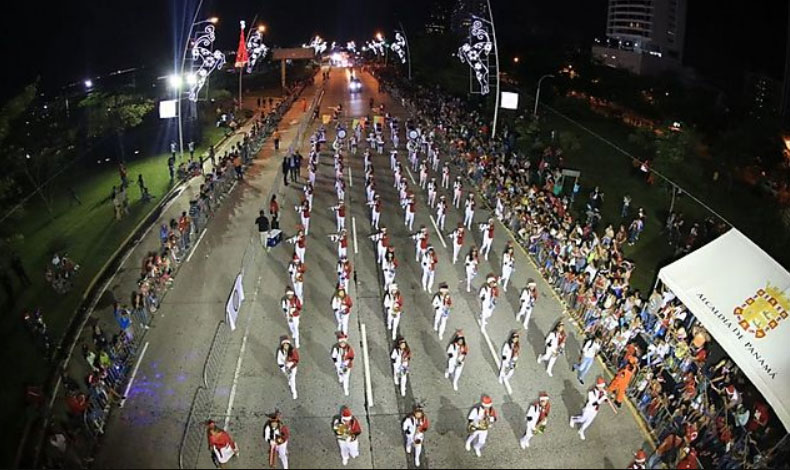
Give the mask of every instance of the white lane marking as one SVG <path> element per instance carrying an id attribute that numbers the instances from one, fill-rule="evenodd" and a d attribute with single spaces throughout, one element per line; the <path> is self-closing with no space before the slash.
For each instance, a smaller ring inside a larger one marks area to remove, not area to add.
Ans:
<path id="1" fill-rule="evenodd" d="M 141 362 L 146 352 L 150 342 L 146 342 L 144 345 L 140 355 L 131 374 L 130 379 L 124 392 L 124 397 L 119 404 L 119 406 L 121 409 L 124 405 L 130 390 L 132 386 L 139 368 Z"/>
<path id="2" fill-rule="evenodd" d="M 224 428 L 227 429 L 234 403 L 239 378 L 249 333 L 251 324 L 251 320 L 253 316 L 252 312 L 249 313 L 241 346 L 239 355 L 236 366 L 227 408 L 225 413 Z M 255 305 L 256 303 L 261 281 L 260 275 L 257 280 L 256 290 L 254 292 L 252 304 Z"/>
<path id="3" fill-rule="evenodd" d="M 205 228 L 204 228 L 195 244 L 192 248 L 186 260 L 187 264 L 190 261 L 195 252 L 196 252 L 199 245 L 205 235 L 207 231 L 207 227 Z"/>
<path id="4" fill-rule="evenodd" d="M 357 229 L 356 231 L 356 228 L 355 217 L 352 216 L 352 229 L 353 233 L 354 249 L 354 253 L 358 255 Z"/>
<path id="5" fill-rule="evenodd" d="M 447 248 L 447 246 L 436 222 L 433 216 L 429 214 L 430 219 L 436 231 L 443 246 L 443 247 Z"/>
<path id="6" fill-rule="evenodd" d="M 350 166 L 348 168 L 348 173 L 349 187 L 353 187 L 353 185 L 352 170 Z"/>
<path id="7" fill-rule="evenodd" d="M 408 167 L 407 165 L 405 168 L 413 184 L 416 184 L 416 182 L 411 172 Z"/>
<path id="8" fill-rule="evenodd" d="M 496 351 L 490 338 L 485 330 L 481 330 L 481 331 L 488 346 L 490 352 L 494 358 L 496 364 L 499 369 L 501 366 L 501 362 L 499 356 Z M 504 381 L 505 385 L 508 395 L 512 396 L 512 389 L 508 381 Z M 479 319 L 477 319 L 478 326 L 481 326 L 481 323 Z"/>
<path id="9" fill-rule="evenodd" d="M 363 360 L 365 376 L 366 397 L 369 405 L 368 406 L 372 408 L 374 405 L 370 371 L 368 347 L 367 337 L 366 330 L 366 325 L 363 323 L 361 323 L 361 329 L 363 352 Z"/>

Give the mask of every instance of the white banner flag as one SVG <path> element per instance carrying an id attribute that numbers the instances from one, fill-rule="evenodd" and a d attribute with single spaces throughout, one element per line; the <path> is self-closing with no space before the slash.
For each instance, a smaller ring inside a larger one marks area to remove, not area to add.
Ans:
<path id="1" fill-rule="evenodd" d="M 243 289 L 243 274 L 239 273 L 236 278 L 234 285 L 226 306 L 226 320 L 232 332 L 236 327 L 236 323 L 240 309 L 245 297 Z"/>

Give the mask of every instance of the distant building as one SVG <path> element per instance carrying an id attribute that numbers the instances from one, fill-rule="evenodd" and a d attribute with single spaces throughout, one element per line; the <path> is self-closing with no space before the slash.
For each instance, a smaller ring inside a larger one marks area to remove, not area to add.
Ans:
<path id="1" fill-rule="evenodd" d="M 609 0 L 606 35 L 605 39 L 596 39 L 592 49 L 593 58 L 605 65 L 616 68 L 625 69 L 640 75 L 658 74 L 667 70 L 678 70 L 682 65 L 686 20 L 686 0 Z"/>
<path id="2" fill-rule="evenodd" d="M 447 2 L 435 1 L 429 10 L 428 17 L 425 23 L 425 32 L 429 35 L 442 35 L 448 32 L 451 13 L 451 9 L 447 4 Z"/>
<path id="3" fill-rule="evenodd" d="M 764 74 L 758 73 L 747 73 L 745 77 L 745 104 L 749 114 L 755 117 L 759 118 L 776 116 L 779 112 L 781 104 L 782 94 L 782 84 L 777 80 Z"/>
<path id="4" fill-rule="evenodd" d="M 488 20 L 489 14 L 486 0 L 457 0 L 451 11 L 451 18 L 452 28 L 455 32 L 468 33 L 471 23 L 471 17 L 474 15 Z"/>

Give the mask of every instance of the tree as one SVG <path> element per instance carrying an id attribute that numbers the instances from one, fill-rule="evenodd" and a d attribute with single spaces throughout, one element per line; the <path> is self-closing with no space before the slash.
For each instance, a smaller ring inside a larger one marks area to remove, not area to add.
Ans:
<path id="1" fill-rule="evenodd" d="M 570 153 L 575 153 L 581 149 L 581 145 L 579 140 L 577 136 L 573 133 L 569 131 L 561 131 L 558 136 L 559 147 L 567 154 Z"/>
<path id="2" fill-rule="evenodd" d="M 124 132 L 141 124 L 145 116 L 153 110 L 154 106 L 152 101 L 140 96 L 125 94 L 111 94 L 103 92 L 92 92 L 80 102 L 79 107 L 85 110 L 86 114 L 87 133 L 90 138 L 96 138 L 110 133 L 115 134 L 118 141 L 121 162 L 125 159 Z"/>
<path id="3" fill-rule="evenodd" d="M 638 127 L 635 131 L 628 135 L 628 142 L 634 146 L 638 154 L 642 160 L 651 160 L 654 158 L 656 150 L 656 134 L 652 129 L 645 127 Z"/>
<path id="4" fill-rule="evenodd" d="M 700 142 L 696 132 L 688 128 L 678 132 L 665 130 L 655 141 L 656 155 L 654 168 L 665 173 L 674 169 L 685 160 L 689 157 L 693 157 Z"/>

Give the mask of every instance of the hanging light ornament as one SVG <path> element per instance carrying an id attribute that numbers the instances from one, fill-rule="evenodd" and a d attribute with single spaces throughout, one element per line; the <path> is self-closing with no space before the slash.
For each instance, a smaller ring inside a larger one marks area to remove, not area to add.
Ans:
<path id="1" fill-rule="evenodd" d="M 323 53 L 327 48 L 327 44 L 320 36 L 316 35 L 309 44 L 303 44 L 302 47 L 305 48 L 313 48 L 316 55 Z"/>
<path id="2" fill-rule="evenodd" d="M 268 52 L 269 48 L 263 43 L 263 36 L 260 30 L 255 30 L 249 37 L 247 43 L 247 48 L 249 52 L 249 61 L 247 67 L 247 73 L 251 73 L 258 60 L 264 58 Z"/>
<path id="3" fill-rule="evenodd" d="M 471 24 L 469 37 L 467 38 L 467 42 L 460 47 L 457 54 L 462 63 L 467 63 L 471 68 L 480 87 L 480 94 L 485 95 L 489 93 L 489 72 L 488 59 L 493 47 L 487 27 L 482 21 L 476 19 Z"/>
<path id="4" fill-rule="evenodd" d="M 346 48 L 349 52 L 354 53 L 356 52 L 356 45 L 354 41 L 350 41 L 346 43 Z"/>
<path id="5" fill-rule="evenodd" d="M 191 101 L 196 102 L 200 91 L 209 75 L 215 70 L 223 67 L 226 61 L 225 56 L 221 51 L 217 50 L 212 51 L 211 48 L 215 39 L 215 28 L 213 24 L 209 24 L 205 28 L 203 32 L 196 38 L 192 45 L 193 74 L 188 81 L 189 89 L 188 97 Z"/>
<path id="6" fill-rule="evenodd" d="M 382 35 L 378 35 L 373 41 L 368 41 L 366 44 L 368 50 L 372 50 L 376 56 L 385 54 L 385 48 L 387 45 Z M 362 49 L 365 50 L 365 48 Z"/>
<path id="7" fill-rule="evenodd" d="M 406 64 L 406 50 L 405 52 L 406 42 L 404 36 L 399 32 L 395 32 L 395 41 L 390 45 L 391 50 L 397 54 L 400 59 L 402 64 Z"/>

